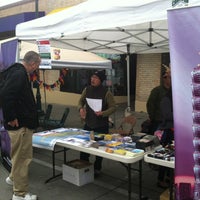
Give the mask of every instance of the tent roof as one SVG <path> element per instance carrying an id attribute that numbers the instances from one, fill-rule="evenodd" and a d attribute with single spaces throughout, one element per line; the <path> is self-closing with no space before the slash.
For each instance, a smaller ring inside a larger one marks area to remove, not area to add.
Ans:
<path id="1" fill-rule="evenodd" d="M 60 58 L 61 59 L 57 60 L 55 58 L 54 50 L 59 48 L 54 47 L 50 47 L 51 49 L 52 67 L 53 69 L 68 68 L 93 68 L 91 69 L 98 68 L 107 69 L 112 68 L 112 64 L 110 60 L 103 58 L 95 54 L 90 52 L 78 51 L 73 50 L 61 49 L 59 47 L 60 53 Z M 36 44 L 34 43 L 29 42 L 25 41 L 21 41 L 20 50 L 20 59 L 22 59 L 27 51 L 32 50 L 38 52 L 38 48 Z"/>
<path id="2" fill-rule="evenodd" d="M 61 11 L 38 19 L 16 25 L 16 36 L 21 40 L 50 39 L 52 44 L 58 47 L 95 52 L 124 54 L 122 53 L 146 53 L 169 52 L 168 41 L 167 9 L 171 8 L 172 1 L 166 0 L 144 0 L 140 1 L 126 0 L 90 0 L 74 6 Z M 190 5 L 199 5 L 199 0 L 190 0 Z"/>

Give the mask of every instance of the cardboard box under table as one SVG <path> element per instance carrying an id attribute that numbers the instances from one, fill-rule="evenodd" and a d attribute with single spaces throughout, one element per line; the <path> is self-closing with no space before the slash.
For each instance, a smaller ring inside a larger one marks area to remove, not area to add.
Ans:
<path id="1" fill-rule="evenodd" d="M 78 160 L 74 160 L 67 163 L 68 164 L 63 164 L 63 180 L 64 180 L 73 184 L 78 185 L 76 186 L 81 186 L 94 181 L 94 168 L 92 164 L 86 161 Z"/>
<path id="2" fill-rule="evenodd" d="M 160 200 L 169 200 L 170 198 L 170 194 L 169 189 L 166 189 L 160 196 Z"/>

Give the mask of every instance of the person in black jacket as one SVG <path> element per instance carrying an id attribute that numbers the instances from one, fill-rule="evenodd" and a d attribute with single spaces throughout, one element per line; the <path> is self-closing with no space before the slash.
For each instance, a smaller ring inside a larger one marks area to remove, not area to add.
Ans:
<path id="1" fill-rule="evenodd" d="M 163 132 L 160 143 L 161 143 L 162 146 L 165 147 L 171 144 L 174 139 L 174 132 L 173 113 L 173 108 L 172 93 L 172 89 L 171 86 L 169 90 L 166 94 L 162 99 L 160 103 L 160 107 L 162 119 L 162 123 L 160 125 L 160 129 L 164 131 Z M 158 177 L 158 181 L 157 185 L 160 187 L 164 188 L 168 187 L 168 185 L 165 180 L 169 173 L 169 168 L 163 166 L 159 166 Z"/>
<path id="2" fill-rule="evenodd" d="M 109 131 L 109 115 L 110 115 L 116 111 L 116 105 L 113 94 L 105 87 L 102 84 L 105 79 L 106 78 L 105 73 L 103 70 L 99 70 L 94 73 L 91 77 L 91 85 L 90 85 L 84 89 L 82 93 L 78 104 L 78 108 L 79 110 L 81 119 L 84 119 L 85 122 L 84 129 L 89 131 L 93 131 L 97 133 L 106 133 L 106 135 Z M 102 167 L 102 157 L 96 156 L 96 159 L 94 164 L 95 176 L 98 176 Z M 82 160 L 90 161 L 89 160 L 89 154 L 82 152 L 81 151 L 80 158 Z M 92 104 L 99 105 L 99 108 L 94 108 L 93 109 Z"/>
<path id="3" fill-rule="evenodd" d="M 36 195 L 31 195 L 28 191 L 28 177 L 29 165 L 32 159 L 32 135 L 34 130 L 38 125 L 37 109 L 34 96 L 29 78 L 29 74 L 38 69 L 41 61 L 39 54 L 33 51 L 28 51 L 25 55 L 22 63 L 16 63 L 9 67 L 5 73 L 6 80 L 3 93 L 2 102 L 2 107 L 4 119 L 4 126 L 8 133 L 10 138 L 11 144 L 11 156 L 12 168 L 10 173 L 6 180 L 7 184 L 13 185 L 13 195 L 12 200 L 34 200 L 38 199 Z"/>
<path id="4" fill-rule="evenodd" d="M 168 66 L 164 65 L 162 67 L 161 73 L 162 77 L 161 80 L 161 84 L 152 89 L 149 96 L 146 104 L 147 112 L 149 116 L 150 127 L 149 128 L 149 134 L 153 135 L 155 131 L 159 129 L 160 124 L 162 123 L 162 119 L 160 107 L 160 103 L 162 99 L 166 94 L 169 90 L 171 86 L 171 74 L 170 69 Z"/>

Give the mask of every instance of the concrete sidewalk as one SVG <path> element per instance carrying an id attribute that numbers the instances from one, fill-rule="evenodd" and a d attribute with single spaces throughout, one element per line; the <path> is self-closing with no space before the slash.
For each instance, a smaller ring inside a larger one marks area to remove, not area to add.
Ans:
<path id="1" fill-rule="evenodd" d="M 34 148 L 34 158 L 30 168 L 30 192 L 37 194 L 40 200 L 124 200 L 128 199 L 128 194 L 127 190 L 128 186 L 127 170 L 118 162 L 105 159 L 103 161 L 103 165 L 102 174 L 91 183 L 85 185 L 80 187 L 64 181 L 61 176 L 58 177 L 45 184 L 45 181 L 52 176 L 52 151 Z M 157 187 L 157 171 L 151 169 L 147 163 L 143 162 L 142 181 L 142 195 L 150 200 L 159 200 L 160 194 L 165 190 Z M 12 187 L 6 184 L 5 180 L 8 175 L 8 171 L 0 164 L 0 200 L 10 200 L 12 196 Z M 71 127 L 82 128 L 83 126 L 80 120 L 76 107 L 70 107 L 70 112 L 66 123 L 66 127 Z M 132 170 L 132 199 L 138 200 L 138 172 Z M 140 130 L 141 123 L 147 118 L 147 113 L 133 113 L 137 118 L 137 123 L 135 127 L 135 132 L 141 131 Z M 53 105 L 52 117 L 59 119 L 65 106 L 59 105 Z M 115 117 L 116 126 L 123 117 L 126 105 L 119 105 Z M 56 173 L 60 173 L 62 171 L 63 157 L 62 153 L 58 153 L 56 156 Z M 67 153 L 67 161 L 73 160 L 79 158 L 79 152 L 70 149 Z M 91 162 L 94 162 L 94 156 L 91 156 Z M 138 168 L 138 162 L 132 166 Z"/>

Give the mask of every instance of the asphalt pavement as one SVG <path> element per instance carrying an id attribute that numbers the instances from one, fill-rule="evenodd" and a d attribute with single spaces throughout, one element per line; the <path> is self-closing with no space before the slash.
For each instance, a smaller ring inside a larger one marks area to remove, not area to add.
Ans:
<path id="1" fill-rule="evenodd" d="M 62 175 L 46 183 L 44 182 L 52 176 L 52 152 L 44 149 L 34 148 L 34 158 L 30 168 L 30 192 L 38 195 L 38 200 L 124 200 L 128 199 L 128 194 L 127 190 L 128 186 L 128 181 L 127 170 L 121 163 L 107 159 L 103 159 L 103 168 L 99 177 L 95 178 L 93 182 L 82 186 L 77 186 L 62 179 Z M 142 161 L 142 195 L 144 199 L 153 200 L 159 200 L 161 195 L 165 189 L 157 187 L 157 170 L 150 167 L 149 164 Z M 6 184 L 5 180 L 9 173 L 2 165 L 0 161 L 0 200 L 10 200 L 12 196 L 12 187 Z M 77 128 L 82 128 L 83 124 L 81 121 L 76 107 L 70 107 L 70 112 L 65 124 L 66 127 Z M 132 170 L 132 188 L 131 199 L 139 200 L 139 189 L 138 172 Z M 116 127 L 124 116 L 126 105 L 124 104 L 119 104 L 116 113 L 112 117 Z M 141 124 L 147 117 L 147 113 L 141 112 L 132 112 L 137 119 L 136 125 L 134 128 L 134 132 L 140 132 L 141 128 Z M 65 106 L 54 104 L 51 116 L 53 118 L 60 118 L 63 112 Z M 56 155 L 56 174 L 60 174 L 62 172 L 63 158 L 62 152 Z M 68 150 L 66 158 L 69 161 L 79 158 L 79 152 L 73 150 Z M 92 163 L 95 157 L 91 155 L 90 162 Z M 138 163 L 134 163 L 133 167 L 138 167 Z"/>

